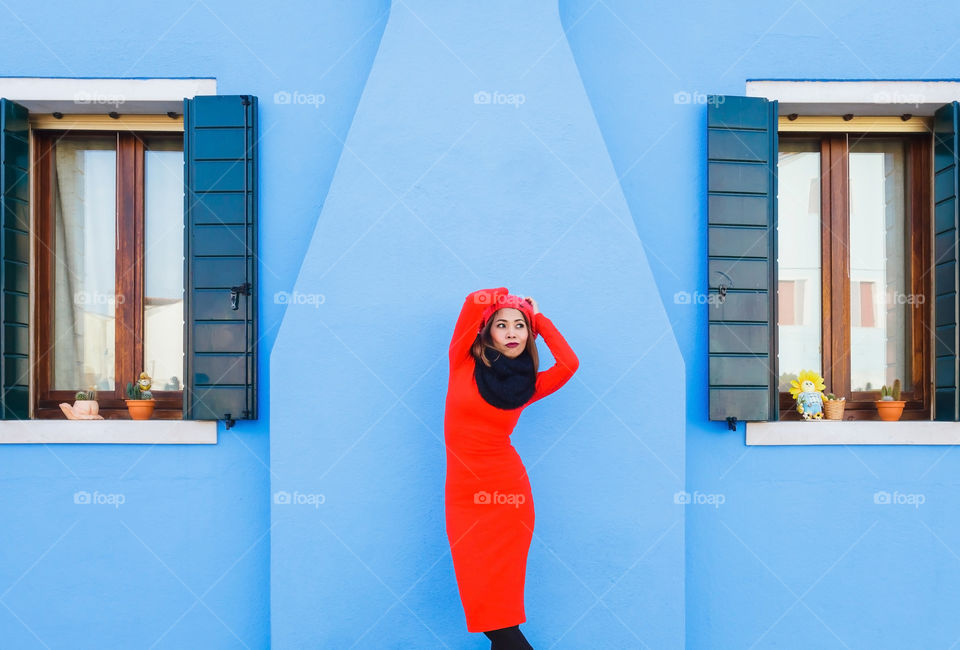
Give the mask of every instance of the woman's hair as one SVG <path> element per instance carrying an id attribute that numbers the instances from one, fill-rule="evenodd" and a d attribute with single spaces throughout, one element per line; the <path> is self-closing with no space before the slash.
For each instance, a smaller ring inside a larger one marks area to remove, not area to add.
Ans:
<path id="1" fill-rule="evenodd" d="M 474 358 L 485 364 L 487 367 L 491 367 L 491 362 L 486 356 L 487 349 L 495 347 L 491 334 L 491 330 L 499 310 L 490 317 L 482 330 L 477 336 L 471 348 L 471 352 Z M 531 358 L 533 363 L 534 373 L 538 372 L 539 360 L 537 348 L 530 324 L 525 314 L 521 311 L 528 334 L 524 352 L 521 354 L 528 354 Z"/>

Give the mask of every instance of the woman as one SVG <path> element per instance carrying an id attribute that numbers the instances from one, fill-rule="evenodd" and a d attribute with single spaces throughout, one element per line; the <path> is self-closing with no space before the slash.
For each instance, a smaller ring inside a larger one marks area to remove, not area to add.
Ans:
<path id="1" fill-rule="evenodd" d="M 491 648 L 531 648 L 518 627 L 525 619 L 523 594 L 527 556 L 534 528 L 534 509 L 529 481 L 522 461 L 509 440 L 523 408 L 560 388 L 578 370 L 578 358 L 550 320 L 540 312 L 535 300 L 512 295 L 503 287 L 473 292 L 467 296 L 456 325 L 449 351 L 450 372 L 444 416 L 447 470 L 445 489 L 446 528 L 468 632 L 484 632 L 492 642 Z M 541 333 L 557 363 L 549 369 L 538 373 L 536 336 Z"/>

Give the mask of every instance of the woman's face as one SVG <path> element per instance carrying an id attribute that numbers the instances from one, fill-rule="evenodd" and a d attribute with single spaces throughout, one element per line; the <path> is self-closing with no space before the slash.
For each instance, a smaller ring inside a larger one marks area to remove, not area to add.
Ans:
<path id="1" fill-rule="evenodd" d="M 519 356 L 525 349 L 528 337 L 528 329 L 521 311 L 514 308 L 505 308 L 497 311 L 492 318 L 491 335 L 495 348 L 507 357 L 514 358 Z"/>

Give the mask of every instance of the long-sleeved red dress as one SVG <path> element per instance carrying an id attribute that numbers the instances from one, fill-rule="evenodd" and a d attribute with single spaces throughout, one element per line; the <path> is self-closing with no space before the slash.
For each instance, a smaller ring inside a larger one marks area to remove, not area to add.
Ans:
<path id="1" fill-rule="evenodd" d="M 513 626 L 525 622 L 524 589 L 527 557 L 533 532 L 535 515 L 530 485 L 525 467 L 509 439 L 521 413 L 526 406 L 554 392 L 570 379 L 579 366 L 578 358 L 550 320 L 541 313 L 534 315 L 536 332 L 544 339 L 555 359 L 553 367 L 537 374 L 535 393 L 523 406 L 509 410 L 499 409 L 485 401 L 479 392 L 474 376 L 474 360 L 470 349 L 475 340 L 484 309 L 509 291 L 502 287 L 477 291 L 467 296 L 456 325 L 449 351 L 450 371 L 444 418 L 446 454 L 445 511 L 446 527 L 456 578 L 469 632 L 479 632 Z"/>

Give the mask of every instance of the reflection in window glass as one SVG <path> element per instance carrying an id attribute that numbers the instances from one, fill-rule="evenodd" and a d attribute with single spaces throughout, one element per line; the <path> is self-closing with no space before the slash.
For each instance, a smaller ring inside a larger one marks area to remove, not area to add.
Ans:
<path id="1" fill-rule="evenodd" d="M 144 249 L 144 369 L 153 378 L 153 390 L 182 390 L 184 361 L 183 348 L 183 265 L 184 261 L 183 176 L 183 158 L 181 139 L 155 138 L 146 140 L 144 171 L 145 194 L 144 199 L 145 222 Z"/>
<path id="2" fill-rule="evenodd" d="M 818 142 L 782 141 L 779 148 L 778 169 L 778 222 L 777 226 L 778 272 L 778 339 L 779 391 L 789 391 L 791 379 L 796 379 L 801 369 L 813 369 L 821 373 L 821 284 L 820 146 Z"/>
<path id="3" fill-rule="evenodd" d="M 116 138 L 111 136 L 64 137 L 55 146 L 53 187 L 55 212 L 54 257 L 55 290 L 53 300 L 53 389 L 74 391 L 94 387 L 99 390 L 113 390 L 115 380 L 115 351 Z"/>
<path id="4" fill-rule="evenodd" d="M 851 141 L 849 159 L 850 216 L 851 386 L 853 390 L 879 390 L 883 384 L 892 385 L 895 379 L 901 379 L 903 390 L 910 390 L 906 358 L 910 345 L 909 284 L 909 234 L 905 221 L 905 199 L 904 144 L 897 140 L 861 140 L 857 142 Z"/>

